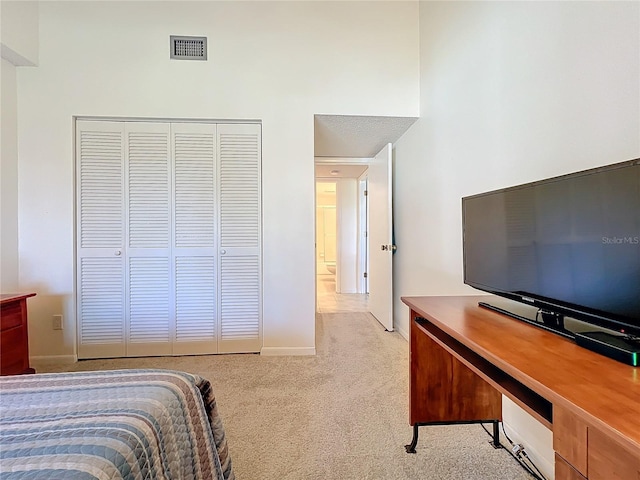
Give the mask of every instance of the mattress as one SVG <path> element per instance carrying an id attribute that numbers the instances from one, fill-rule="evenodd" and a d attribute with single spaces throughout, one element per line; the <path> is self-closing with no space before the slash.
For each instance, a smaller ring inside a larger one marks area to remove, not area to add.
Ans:
<path id="1" fill-rule="evenodd" d="M 0 477 L 4 480 L 31 479 L 166 480 L 234 479 L 224 430 L 210 382 L 198 376 L 176 371 L 142 369 L 132 370 L 26 375 L 0 378 Z"/>

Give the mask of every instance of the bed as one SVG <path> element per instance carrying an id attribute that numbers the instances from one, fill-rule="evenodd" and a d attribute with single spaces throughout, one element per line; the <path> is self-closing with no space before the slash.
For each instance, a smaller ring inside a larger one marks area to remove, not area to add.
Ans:
<path id="1" fill-rule="evenodd" d="M 176 371 L 140 369 L 132 370 L 27 375 L 0 378 L 0 477 L 4 480 L 78 479 L 85 480 L 205 480 L 234 480 L 224 429 L 217 410 L 215 398 L 209 382 L 198 376 Z"/>

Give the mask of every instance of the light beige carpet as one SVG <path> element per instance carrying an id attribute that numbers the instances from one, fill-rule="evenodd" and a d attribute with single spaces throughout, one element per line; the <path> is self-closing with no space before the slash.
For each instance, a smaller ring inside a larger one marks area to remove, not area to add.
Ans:
<path id="1" fill-rule="evenodd" d="M 386 331 L 367 313 L 318 313 L 317 330 L 317 355 L 313 357 L 262 357 L 258 355 L 222 355 L 198 357 L 173 357 L 82 361 L 70 366 L 40 366 L 38 371 L 87 370 L 131 368 L 169 368 L 193 372 L 211 380 L 227 433 L 234 468 L 238 480 L 367 479 L 427 479 L 522 480 L 531 478 L 505 451 L 492 449 L 487 435 L 479 425 L 422 427 L 416 454 L 406 454 L 403 445 L 410 442 L 412 431 L 408 423 L 408 344 L 399 334 Z"/>

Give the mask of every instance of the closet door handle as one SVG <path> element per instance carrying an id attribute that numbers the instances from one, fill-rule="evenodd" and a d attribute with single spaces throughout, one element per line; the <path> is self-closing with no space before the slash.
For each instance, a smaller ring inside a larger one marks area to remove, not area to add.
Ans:
<path id="1" fill-rule="evenodd" d="M 120 250 L 116 250 L 114 253 L 115 256 L 120 256 L 122 253 L 122 251 Z"/>
<path id="2" fill-rule="evenodd" d="M 224 250 L 220 250 L 220 254 L 223 255 L 227 254 L 226 253 L 226 250 L 222 249 Z"/>

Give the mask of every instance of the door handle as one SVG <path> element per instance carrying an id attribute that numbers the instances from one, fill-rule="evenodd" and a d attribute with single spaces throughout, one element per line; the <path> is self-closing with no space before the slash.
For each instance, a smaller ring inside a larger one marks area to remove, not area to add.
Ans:
<path id="1" fill-rule="evenodd" d="M 120 256 L 122 253 L 122 251 L 120 250 L 116 250 L 114 253 L 115 256 Z"/>
<path id="2" fill-rule="evenodd" d="M 384 251 L 390 251 L 394 252 L 397 250 L 397 246 L 395 245 L 381 245 L 381 250 Z"/>

